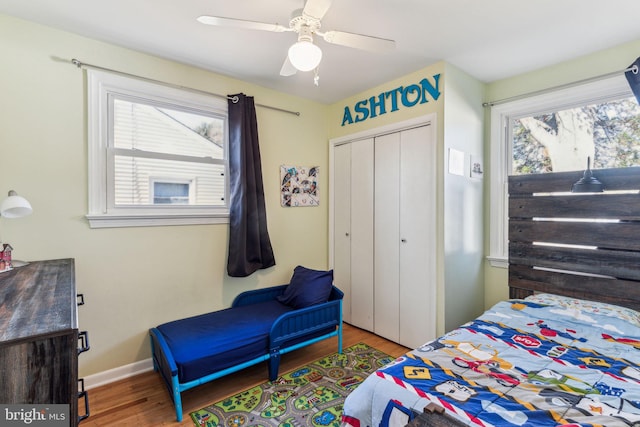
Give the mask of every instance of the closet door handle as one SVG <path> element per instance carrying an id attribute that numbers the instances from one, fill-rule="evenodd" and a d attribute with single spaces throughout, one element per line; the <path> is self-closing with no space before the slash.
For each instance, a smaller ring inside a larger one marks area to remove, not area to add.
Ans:
<path id="1" fill-rule="evenodd" d="M 346 231 L 345 236 L 348 237 L 349 235 L 348 231 L 347 233 Z"/>
<path id="2" fill-rule="evenodd" d="M 408 241 L 406 239 L 402 238 L 401 241 L 402 243 L 406 243 Z"/>

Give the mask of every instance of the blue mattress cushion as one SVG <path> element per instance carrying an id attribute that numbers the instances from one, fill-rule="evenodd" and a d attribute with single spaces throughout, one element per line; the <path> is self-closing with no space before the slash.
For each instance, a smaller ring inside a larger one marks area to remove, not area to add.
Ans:
<path id="1" fill-rule="evenodd" d="M 269 347 L 269 334 L 272 324 L 281 315 L 294 309 L 275 300 L 255 304 L 231 308 L 166 323 L 157 327 L 164 337 L 172 353 L 178 368 L 178 376 L 180 383 L 188 382 L 266 354 Z"/>
<path id="2" fill-rule="evenodd" d="M 283 294 L 277 297 L 278 301 L 297 309 L 304 308 L 313 305 L 327 302 L 332 289 L 333 275 L 333 270 L 326 271 L 310 269 L 302 266 L 297 266 L 290 281 Z"/>

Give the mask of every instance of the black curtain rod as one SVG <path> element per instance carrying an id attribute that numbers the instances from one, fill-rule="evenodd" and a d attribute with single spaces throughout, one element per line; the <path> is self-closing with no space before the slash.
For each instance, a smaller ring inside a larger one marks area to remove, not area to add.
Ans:
<path id="1" fill-rule="evenodd" d="M 235 104 L 238 100 L 237 97 L 232 97 L 225 95 L 204 91 L 197 89 L 174 84 L 139 76 L 124 72 L 108 68 L 82 62 L 80 60 L 73 58 L 70 62 L 78 68 L 90 68 L 110 72 L 159 84 L 193 92 L 232 100 Z M 256 103 L 256 106 L 299 116 L 301 113 L 280 108 Z"/>
<path id="2" fill-rule="evenodd" d="M 591 82 L 618 75 L 630 71 L 637 75 L 639 71 L 638 65 L 634 65 L 624 70 L 613 72 L 589 78 L 574 82 L 556 86 L 544 89 L 499 100 L 482 103 L 482 107 L 490 107 L 501 104 L 533 96 L 547 93 L 562 89 L 573 87 L 582 84 Z"/>

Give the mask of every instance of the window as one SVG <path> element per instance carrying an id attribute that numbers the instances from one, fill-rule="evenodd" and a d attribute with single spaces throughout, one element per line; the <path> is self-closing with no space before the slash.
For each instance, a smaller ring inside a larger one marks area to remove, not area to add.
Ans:
<path id="1" fill-rule="evenodd" d="M 507 181 L 508 175 L 515 174 L 557 172 L 586 169 L 588 156 L 593 169 L 635 166 L 640 166 L 640 108 L 629 87 L 623 73 L 618 76 L 579 85 L 494 106 L 491 111 L 491 200 L 490 215 L 491 227 L 489 259 L 494 266 L 506 267 L 508 255 L 508 224 Z"/>
<path id="2" fill-rule="evenodd" d="M 92 228 L 133 226 L 195 224 L 226 222 L 228 217 L 227 154 L 227 107 L 225 99 L 114 74 L 88 69 L 89 119 L 89 213 L 87 217 Z"/>
<path id="3" fill-rule="evenodd" d="M 153 190 L 153 204 L 174 204 L 186 205 L 190 204 L 190 183 L 183 183 L 167 182 L 155 181 L 152 186 Z"/>

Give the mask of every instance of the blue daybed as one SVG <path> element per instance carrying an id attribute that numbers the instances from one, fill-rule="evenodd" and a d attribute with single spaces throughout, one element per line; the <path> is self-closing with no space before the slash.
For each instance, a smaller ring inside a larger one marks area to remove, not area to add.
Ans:
<path id="1" fill-rule="evenodd" d="M 338 351 L 342 353 L 342 292 L 332 284 L 332 271 L 319 271 L 297 266 L 289 284 L 243 292 L 235 298 L 230 308 L 166 323 L 150 329 L 150 338 L 154 370 L 159 372 L 168 388 L 175 406 L 177 422 L 182 420 L 181 392 L 261 362 L 268 361 L 269 381 L 275 380 L 278 375 L 280 355 L 334 336 L 338 336 Z"/>

